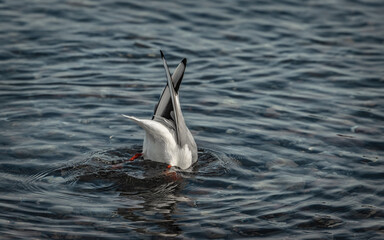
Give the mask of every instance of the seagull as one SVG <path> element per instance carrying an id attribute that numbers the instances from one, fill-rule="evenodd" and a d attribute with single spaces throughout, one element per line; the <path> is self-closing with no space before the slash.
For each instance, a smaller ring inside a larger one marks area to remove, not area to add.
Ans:
<path id="1" fill-rule="evenodd" d="M 163 53 L 160 49 L 161 56 L 165 70 L 167 80 L 167 84 L 164 89 L 156 106 L 153 114 L 152 119 L 140 119 L 133 116 L 122 115 L 133 121 L 145 130 L 145 134 L 142 153 L 135 154 L 130 160 L 134 159 L 141 156 L 145 159 L 168 164 L 168 168 L 173 167 L 177 167 L 184 170 L 190 168 L 197 160 L 197 146 L 193 136 L 185 123 L 180 104 L 178 91 L 185 71 L 187 61 L 185 57 L 175 70 L 172 76 L 172 78 L 166 61 Z"/>

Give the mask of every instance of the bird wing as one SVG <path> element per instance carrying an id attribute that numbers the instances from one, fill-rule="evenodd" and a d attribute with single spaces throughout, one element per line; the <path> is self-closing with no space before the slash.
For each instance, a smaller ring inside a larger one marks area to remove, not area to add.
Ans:
<path id="1" fill-rule="evenodd" d="M 173 111 L 169 113 L 172 117 L 175 123 L 176 142 L 181 146 L 188 142 L 188 134 L 190 134 L 188 129 L 185 123 L 182 113 L 179 100 L 179 96 L 174 87 L 168 66 L 163 53 L 160 50 L 166 74 L 168 87 L 171 100 L 172 108 Z"/>
<path id="2" fill-rule="evenodd" d="M 171 119 L 171 114 L 170 114 L 173 109 L 171 99 L 170 92 L 168 89 L 168 84 L 167 84 L 164 89 L 154 110 L 154 114 L 152 118 L 152 120 L 154 120 L 156 115 L 157 116 L 163 117 L 167 119 Z M 186 67 L 187 60 L 184 58 L 175 70 L 172 76 L 172 80 L 175 91 L 178 92 L 181 82 L 183 78 Z"/>
<path id="3" fill-rule="evenodd" d="M 164 137 L 168 133 L 172 135 L 174 130 L 175 130 L 175 126 L 173 121 L 161 117 L 157 117 L 156 116 L 155 121 L 146 119 L 140 119 L 135 117 L 122 114 L 125 117 L 133 121 L 146 131 L 149 134 L 155 138 Z M 164 130 L 167 129 L 169 130 Z"/>

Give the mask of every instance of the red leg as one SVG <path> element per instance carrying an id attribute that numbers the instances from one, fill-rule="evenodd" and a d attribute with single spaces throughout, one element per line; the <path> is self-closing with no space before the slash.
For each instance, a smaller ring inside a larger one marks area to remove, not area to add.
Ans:
<path id="1" fill-rule="evenodd" d="M 120 164 L 116 164 L 112 165 L 112 169 L 114 170 L 123 168 L 123 164 L 121 162 Z M 129 161 L 132 161 L 143 155 L 142 153 L 136 153 L 134 156 L 129 159 Z"/>
<path id="2" fill-rule="evenodd" d="M 136 153 L 134 156 L 129 159 L 129 161 L 132 161 L 143 155 L 142 153 Z"/>
<path id="3" fill-rule="evenodd" d="M 182 180 L 182 177 L 175 172 L 172 171 L 172 172 L 167 169 L 166 171 L 165 169 L 164 175 L 169 179 L 173 181 L 177 181 Z"/>

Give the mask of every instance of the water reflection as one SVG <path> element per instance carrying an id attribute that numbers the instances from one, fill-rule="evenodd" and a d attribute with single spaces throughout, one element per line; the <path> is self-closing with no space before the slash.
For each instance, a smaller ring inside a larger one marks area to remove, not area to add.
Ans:
<path id="1" fill-rule="evenodd" d="M 77 183 L 78 187 L 84 186 L 89 191 L 89 186 L 94 185 L 93 191 L 109 191 L 113 189 L 119 193 L 119 197 L 114 201 L 118 201 L 121 207 L 117 208 L 116 213 L 126 219 L 131 221 L 134 230 L 143 233 L 175 235 L 179 234 L 181 230 L 175 219 L 171 218 L 176 210 L 178 201 L 188 201 L 188 199 L 180 193 L 184 185 L 184 179 L 174 171 L 165 170 L 159 169 L 146 172 L 144 178 L 130 176 L 125 171 L 133 171 L 134 169 L 129 167 L 125 167 L 120 170 L 112 170 L 106 171 L 102 170 L 97 172 L 81 175 Z"/>
<path id="2" fill-rule="evenodd" d="M 224 166 L 215 153 L 209 150 L 199 149 L 199 163 L 194 166 L 192 170 L 183 171 L 167 169 L 165 164 L 144 160 L 140 158 L 133 161 L 126 161 L 134 154 L 142 149 L 138 146 L 127 149 L 115 149 L 97 152 L 87 159 L 83 161 L 73 163 L 68 166 L 56 169 L 47 174 L 39 175 L 47 179 L 54 177 L 55 181 L 63 183 L 74 188 L 74 191 L 80 194 L 84 193 L 88 195 L 99 194 L 109 202 L 115 202 L 117 207 L 112 214 L 123 218 L 129 221 L 130 229 L 139 233 L 162 236 L 176 236 L 182 234 L 182 227 L 178 221 L 178 217 L 182 217 L 183 213 L 178 207 L 179 203 L 185 203 L 191 206 L 194 205 L 193 199 L 188 198 L 184 193 L 185 187 L 190 180 L 194 178 L 196 174 L 205 175 L 223 175 L 226 171 Z"/>
<path id="3" fill-rule="evenodd" d="M 149 188 L 145 191 L 135 194 L 131 194 L 132 185 L 122 185 L 119 189 L 122 202 L 140 202 L 140 205 L 129 207 L 118 208 L 117 213 L 126 219 L 131 221 L 135 226 L 133 229 L 138 232 L 145 233 L 158 234 L 164 236 L 175 236 L 180 234 L 182 230 L 173 215 L 178 213 L 177 204 L 180 201 L 190 201 L 180 193 L 183 188 L 183 181 L 181 180 L 175 182 L 172 180 L 169 182 L 163 182 L 158 186 Z"/>

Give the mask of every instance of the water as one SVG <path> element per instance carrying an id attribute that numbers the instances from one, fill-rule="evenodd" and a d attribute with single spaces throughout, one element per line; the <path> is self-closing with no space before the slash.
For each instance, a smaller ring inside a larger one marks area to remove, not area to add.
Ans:
<path id="1" fill-rule="evenodd" d="M 365 0 L 287 1 L 201 1 L 186 2 L 140 1 L 19 1 L 0 1 L 0 192 L 0 232 L 3 239 L 148 239 L 152 238 L 205 239 L 261 238 L 266 239 L 384 239 L 384 158 L 384 89 L 384 5 L 382 1 Z M 184 56 L 189 60 L 180 92 L 184 116 L 199 145 L 199 163 L 190 171 L 166 172 L 166 166 L 139 159 L 130 163 L 124 162 L 142 148 L 143 131 L 139 127 L 123 118 L 121 113 L 149 119 L 166 81 L 159 53 L 160 48 L 165 52 L 172 71 Z"/>

